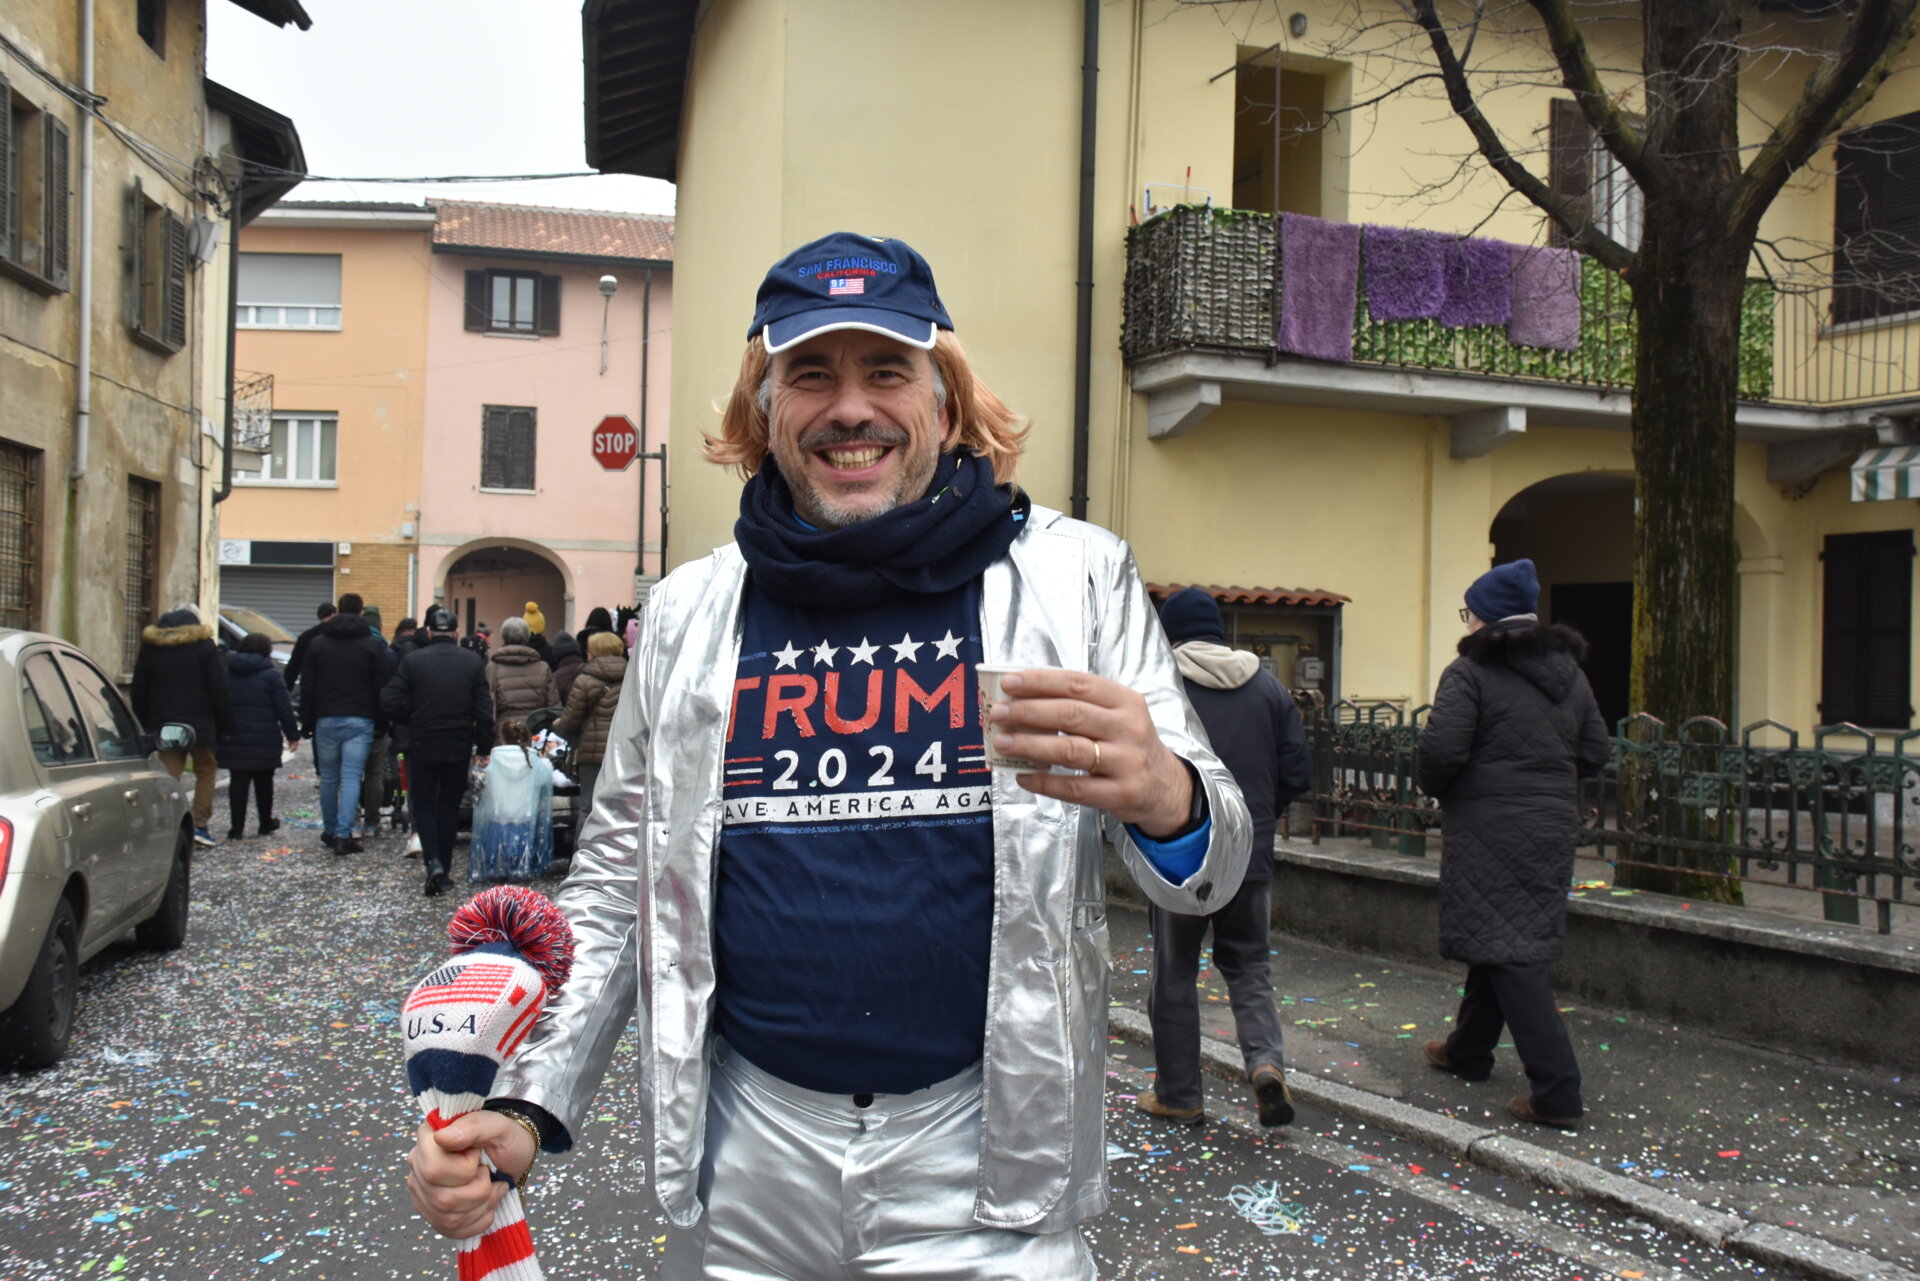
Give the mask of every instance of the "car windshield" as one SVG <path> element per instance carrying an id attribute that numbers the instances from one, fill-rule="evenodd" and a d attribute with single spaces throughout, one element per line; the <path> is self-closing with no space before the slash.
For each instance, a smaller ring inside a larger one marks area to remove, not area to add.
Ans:
<path id="1" fill-rule="evenodd" d="M 239 628 L 243 634 L 256 632 L 266 635 L 270 641 L 276 644 L 293 644 L 296 638 L 271 619 L 247 607 L 222 605 L 219 610 L 221 616 Z"/>

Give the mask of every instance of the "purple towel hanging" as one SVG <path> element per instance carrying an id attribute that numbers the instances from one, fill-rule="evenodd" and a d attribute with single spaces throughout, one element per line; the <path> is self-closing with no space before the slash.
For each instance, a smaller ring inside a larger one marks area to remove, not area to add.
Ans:
<path id="1" fill-rule="evenodd" d="M 1561 350 L 1575 350 L 1580 346 L 1579 255 L 1573 249 L 1509 245 L 1512 285 L 1511 318 L 1508 327 L 1508 338 L 1514 345 Z"/>
<path id="2" fill-rule="evenodd" d="M 1377 322 L 1401 321 L 1439 317 L 1446 295 L 1445 263 L 1448 239 L 1430 232 L 1407 228 L 1371 225 L 1364 226 L 1364 250 L 1369 318 Z"/>
<path id="3" fill-rule="evenodd" d="M 1441 324 L 1451 327 L 1474 325 L 1505 324 L 1511 317 L 1511 263 L 1506 242 L 1477 239 L 1459 239 L 1448 242 L 1446 257 L 1446 298 L 1440 313 Z"/>
<path id="4" fill-rule="evenodd" d="M 1281 295 L 1275 347 L 1284 352 L 1343 363 L 1352 359 L 1360 241 L 1360 227 L 1291 213 L 1281 214 Z"/>

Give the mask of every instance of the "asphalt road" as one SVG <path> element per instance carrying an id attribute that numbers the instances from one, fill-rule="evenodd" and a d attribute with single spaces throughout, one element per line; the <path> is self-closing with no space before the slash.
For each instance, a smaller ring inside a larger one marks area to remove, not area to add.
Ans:
<path id="1" fill-rule="evenodd" d="M 190 943 L 165 957 L 118 944 L 83 970 L 80 1020 L 69 1060 L 46 1073 L 0 1077 L 0 1278 L 447 1278 L 453 1269 L 452 1249 L 411 1217 L 400 1180 L 418 1111 L 404 1084 L 396 1009 L 406 990 L 445 954 L 444 923 L 458 897 L 425 900 L 396 836 L 369 842 L 369 853 L 340 860 L 320 849 L 304 759 L 282 777 L 283 832 L 202 851 L 196 866 Z M 1468 1167 L 1328 1116 L 1305 1115 L 1286 1131 L 1264 1132 L 1227 1104 L 1201 1129 L 1171 1126 L 1133 1111 L 1144 1055 L 1116 1042 L 1108 1066 L 1112 1210 L 1088 1231 L 1104 1277 L 1680 1278 L 1765 1277 L 1768 1273 L 1560 1196 Z M 624 1047 L 575 1158 L 545 1165 L 528 1216 L 550 1278 L 653 1276 L 664 1235 L 644 1187 L 631 1047 Z"/>

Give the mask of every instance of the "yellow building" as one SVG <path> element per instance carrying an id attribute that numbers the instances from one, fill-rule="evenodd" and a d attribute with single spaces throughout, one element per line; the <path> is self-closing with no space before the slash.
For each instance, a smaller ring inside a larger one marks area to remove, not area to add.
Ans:
<path id="1" fill-rule="evenodd" d="M 1277 213 L 1543 246 L 1545 219 L 1484 168 L 1434 82 L 1393 89 L 1421 67 L 1417 32 L 1355 23 L 1351 4 L 1013 3 L 902 6 L 889 0 L 717 0 L 661 6 L 593 0 L 585 6 L 589 162 L 677 182 L 679 296 L 672 370 L 673 558 L 682 562 L 729 538 L 737 479 L 693 460 L 735 372 L 754 290 L 767 264 L 804 240 L 838 228 L 907 239 L 931 260 L 960 334 L 989 384 L 1033 420 L 1022 479 L 1039 501 L 1084 513 L 1128 537 L 1153 582 L 1257 585 L 1222 597 L 1240 641 L 1267 650 L 1281 674 L 1345 697 L 1423 703 L 1454 651 L 1462 589 L 1493 560 L 1532 556 L 1546 584 L 1541 611 L 1589 632 L 1603 707 L 1623 714 L 1631 595 L 1630 328 L 1618 282 L 1588 263 L 1574 282 L 1577 351 L 1516 346 L 1503 327 L 1375 320 L 1364 267 L 1350 359 L 1314 359 L 1274 347 L 1289 306 L 1311 313 L 1315 290 L 1276 288 Z M 1911 726 L 1912 558 L 1920 481 L 1899 469 L 1920 403 L 1920 338 L 1897 291 L 1833 290 L 1830 254 L 1820 250 L 1779 289 L 1756 293 L 1746 327 L 1737 483 L 1740 590 L 1738 717 L 1797 727 L 1847 719 L 1894 731 Z M 1474 54 L 1479 71 L 1512 73 L 1482 107 L 1540 177 L 1589 196 L 1616 237 L 1635 234 L 1635 195 L 1605 155 L 1568 126 L 1539 44 L 1489 30 Z M 1897 232 L 1898 205 L 1867 159 L 1920 175 L 1920 155 L 1903 134 L 1822 152 L 1774 203 L 1761 237 L 1788 245 L 1832 246 L 1837 198 L 1856 230 Z M 1747 79 L 1742 128 L 1759 138 L 1805 84 L 1807 68 L 1789 59 Z M 1780 49 L 1830 34 L 1819 20 L 1755 13 L 1748 29 Z M 1920 108 L 1920 87 L 1895 76 L 1857 124 L 1889 120 Z M 1631 22 L 1598 26 L 1602 65 L 1638 65 Z M 1075 325 L 1081 284 L 1091 287 L 1081 387 Z M 1087 270 L 1080 269 L 1082 161 L 1090 169 Z"/>
<path id="2" fill-rule="evenodd" d="M 237 326 L 235 379 L 247 447 L 236 464 L 233 491 L 222 507 L 218 593 L 223 604 L 252 607 L 296 634 L 314 622 L 318 605 L 352 591 L 380 610 L 388 633 L 416 601 L 422 450 L 425 423 L 432 210 L 416 204 L 289 202 L 263 214 L 242 236 L 236 278 Z"/>
<path id="3" fill-rule="evenodd" d="M 142 628 L 174 601 L 213 604 L 203 589 L 223 456 L 228 333 L 220 264 L 234 232 L 291 184 L 240 170 L 247 161 L 284 168 L 301 153 L 290 121 L 205 81 L 205 5 L 200 1 L 98 5 L 81 3 L 9 5 L 0 14 L 0 626 L 53 631 L 81 646 L 114 675 L 129 675 Z M 310 25 L 298 0 L 235 0 L 243 8 L 278 25 Z"/>

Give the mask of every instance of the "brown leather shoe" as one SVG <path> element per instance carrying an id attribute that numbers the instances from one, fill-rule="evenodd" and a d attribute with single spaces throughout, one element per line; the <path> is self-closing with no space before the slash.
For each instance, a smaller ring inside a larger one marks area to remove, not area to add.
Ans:
<path id="1" fill-rule="evenodd" d="M 1445 1040 L 1431 1040 L 1424 1043 L 1423 1050 L 1426 1059 L 1431 1066 L 1439 1070 L 1450 1072 L 1469 1082 L 1477 1083 L 1487 1081 L 1491 1074 L 1490 1070 L 1478 1074 L 1468 1073 L 1453 1064 L 1447 1052 Z"/>
<path id="2" fill-rule="evenodd" d="M 1577 1127 L 1581 1120 L 1581 1115 L 1558 1117 L 1545 1115 L 1536 1111 L 1530 1096 L 1524 1094 L 1513 1097 L 1508 1104 L 1509 1111 L 1517 1119 L 1528 1122 L 1561 1129 L 1571 1129 Z"/>
<path id="3" fill-rule="evenodd" d="M 1290 1125 L 1295 1118 L 1295 1109 L 1281 1069 L 1273 1064 L 1262 1063 L 1256 1066 L 1250 1078 L 1258 1105 L 1260 1123 L 1266 1127 Z"/>
<path id="4" fill-rule="evenodd" d="M 1161 1102 L 1155 1092 L 1150 1089 L 1139 1092 L 1136 1101 L 1136 1107 L 1147 1114 L 1186 1125 L 1200 1125 L 1204 1119 L 1204 1107 L 1196 1107 L 1189 1109 L 1172 1108 Z"/>

